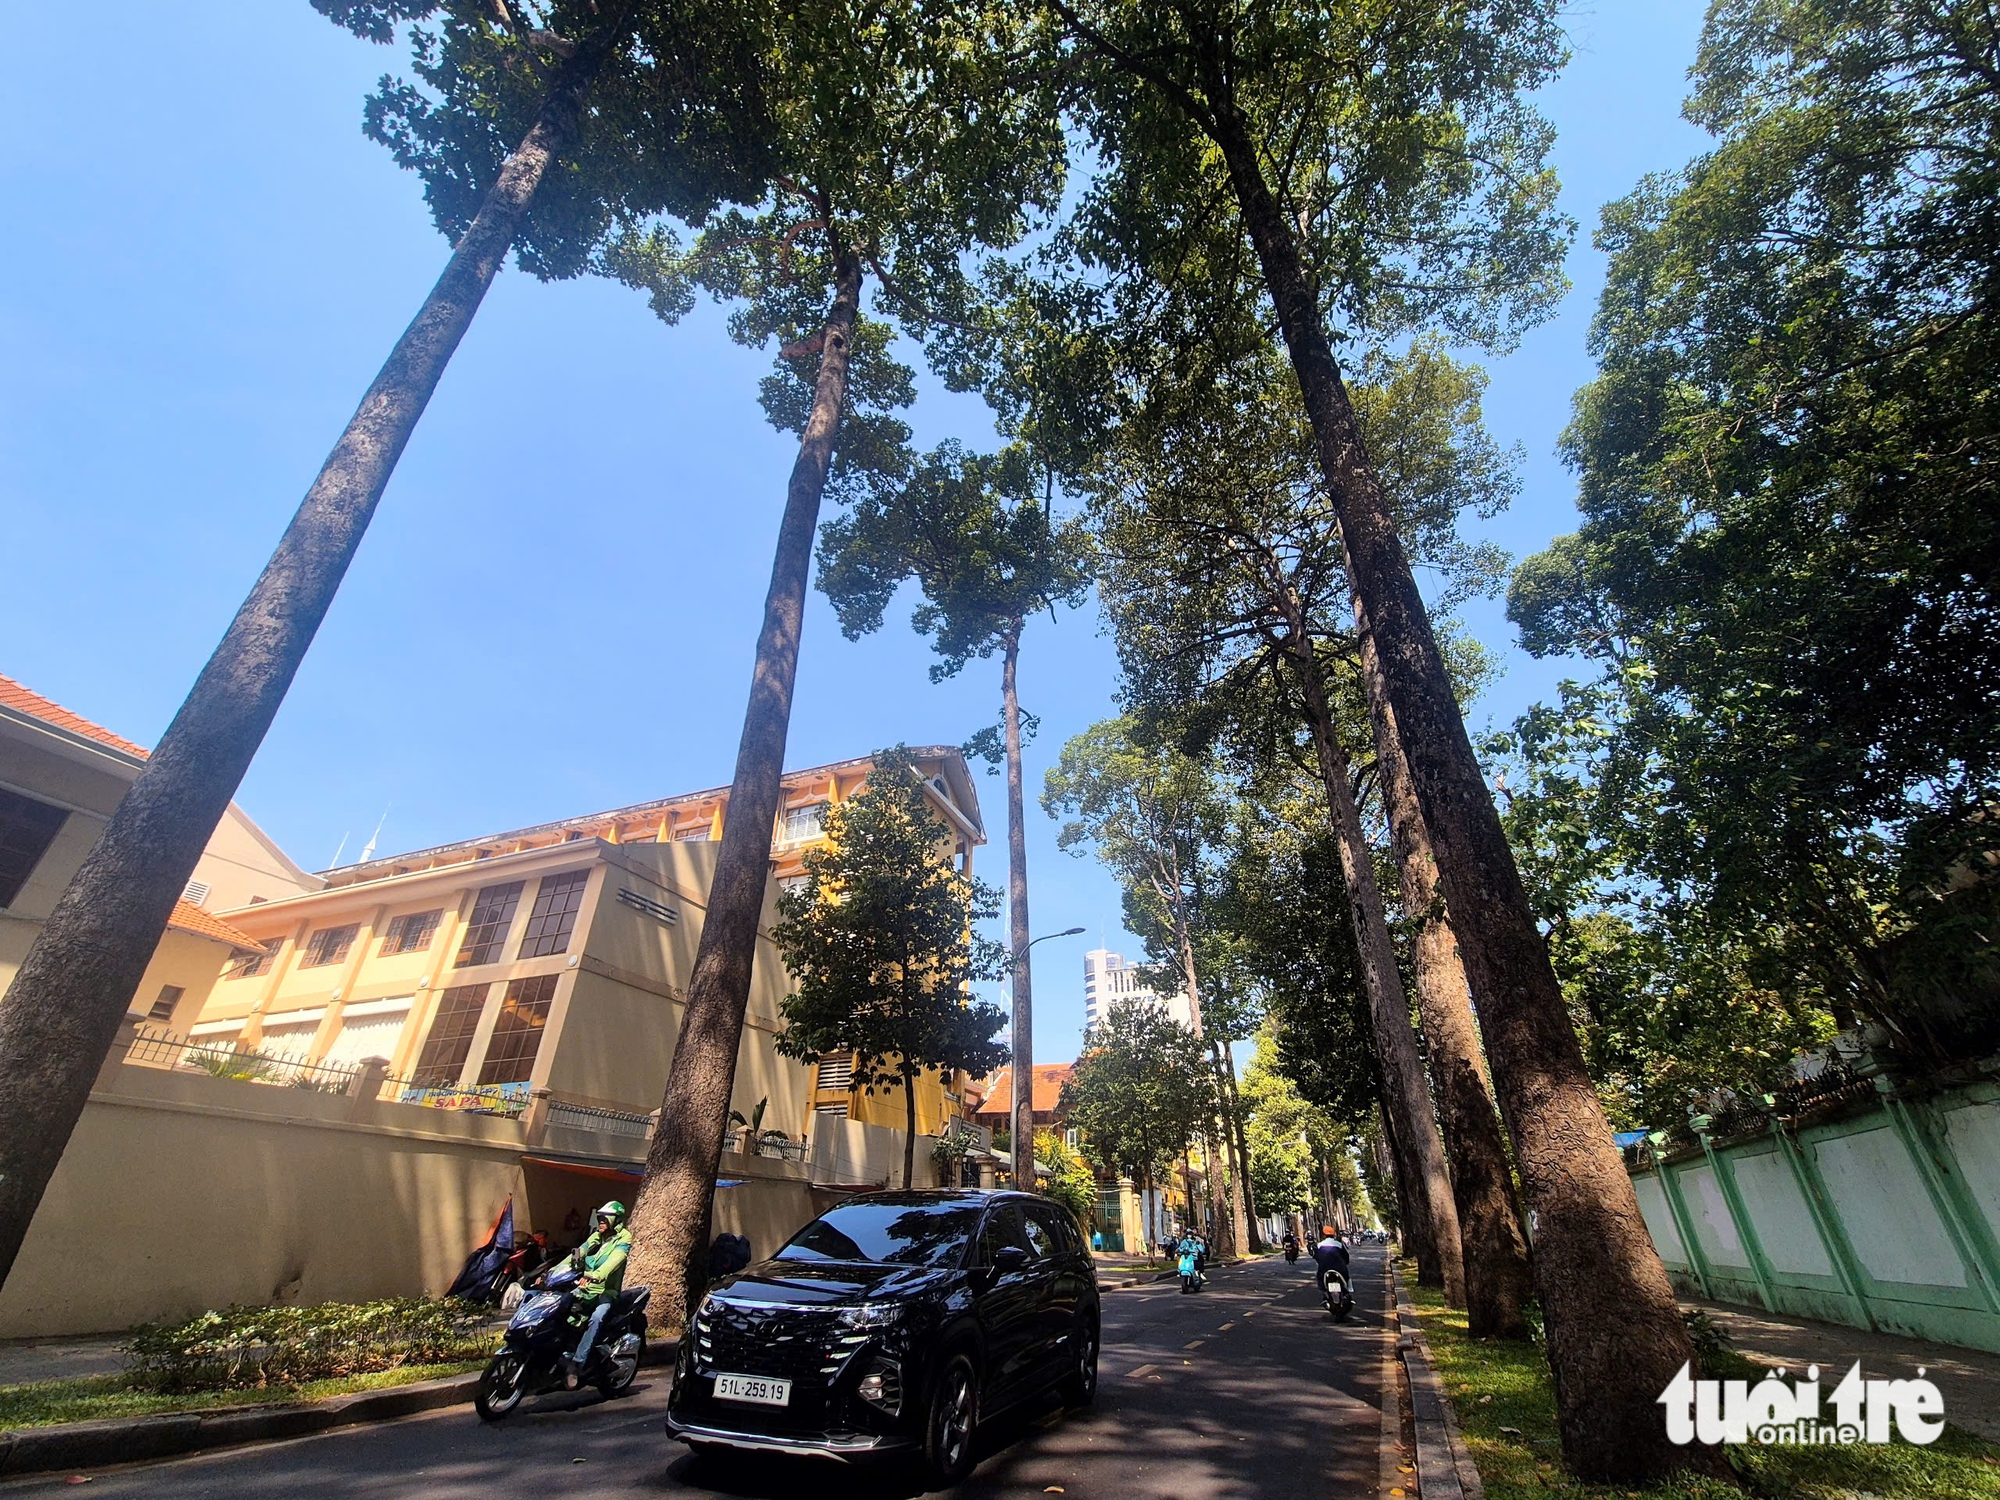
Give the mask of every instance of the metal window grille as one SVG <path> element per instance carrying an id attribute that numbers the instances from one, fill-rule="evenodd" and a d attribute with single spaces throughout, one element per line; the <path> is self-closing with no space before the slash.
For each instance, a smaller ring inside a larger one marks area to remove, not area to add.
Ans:
<path id="1" fill-rule="evenodd" d="M 675 909 L 629 888 L 620 887 L 616 898 L 620 903 L 634 908 L 670 926 L 677 925 L 679 918 Z"/>
<path id="2" fill-rule="evenodd" d="M 158 997 L 151 1007 L 147 1018 L 149 1022 L 162 1023 L 170 1020 L 185 992 L 184 987 L 171 985 L 162 986 Z"/>
<path id="3" fill-rule="evenodd" d="M 445 989 L 441 997 L 411 1082 L 422 1088 L 449 1088 L 457 1083 L 469 1053 L 472 1040 L 477 1029 L 489 986 L 478 984 Z"/>
<path id="4" fill-rule="evenodd" d="M 510 925 L 524 884 L 521 880 L 483 888 L 478 894 L 455 966 L 464 967 L 493 963 L 500 958 L 507 930 Z"/>
<path id="5" fill-rule="evenodd" d="M 586 870 L 545 877 L 541 880 L 517 957 L 522 960 L 566 952 L 590 873 Z"/>
<path id="6" fill-rule="evenodd" d="M 0 908 L 10 906 L 67 820 L 67 814 L 64 810 L 0 788 Z"/>
<path id="7" fill-rule="evenodd" d="M 552 1100 L 548 1109 L 548 1125 L 553 1126 L 635 1138 L 649 1138 L 654 1124 L 652 1116 L 638 1113 L 607 1110 Z"/>
<path id="8" fill-rule="evenodd" d="M 526 1082 L 530 1079 L 556 987 L 557 975 L 541 975 L 509 982 L 478 1079 L 481 1086 Z"/>
<path id="9" fill-rule="evenodd" d="M 434 937 L 442 915 L 441 908 L 428 911 L 400 916 L 392 919 L 382 947 L 382 954 L 390 955 L 422 950 L 429 947 Z"/>
<path id="10" fill-rule="evenodd" d="M 299 967 L 307 968 L 341 963 L 347 956 L 358 931 L 358 924 L 348 924 L 344 926 L 320 929 L 311 935 Z"/>

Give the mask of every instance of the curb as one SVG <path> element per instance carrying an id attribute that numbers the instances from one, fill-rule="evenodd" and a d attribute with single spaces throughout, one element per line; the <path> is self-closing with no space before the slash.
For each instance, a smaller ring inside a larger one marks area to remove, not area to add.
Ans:
<path id="1" fill-rule="evenodd" d="M 480 1377 L 470 1373 L 309 1402 L 78 1422 L 0 1433 L 0 1477 L 91 1468 L 178 1456 L 200 1451 L 310 1435 L 470 1403 Z M 677 1339 L 648 1344 L 643 1365 L 672 1364 L 677 1348 Z"/>
<path id="2" fill-rule="evenodd" d="M 1391 1281 L 1396 1300 L 1396 1318 L 1400 1333 L 1397 1344 L 1407 1373 L 1416 1438 L 1417 1487 L 1420 1500 L 1486 1500 L 1482 1481 L 1464 1445 L 1454 1411 L 1438 1377 L 1411 1300 L 1392 1270 Z"/>

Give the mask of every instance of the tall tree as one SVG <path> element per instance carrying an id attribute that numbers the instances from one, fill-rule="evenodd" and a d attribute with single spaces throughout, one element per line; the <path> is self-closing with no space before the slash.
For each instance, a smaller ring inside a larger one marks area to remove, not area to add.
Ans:
<path id="1" fill-rule="evenodd" d="M 944 830 L 928 802 L 919 773 L 901 747 L 877 756 L 864 788 L 828 814 L 826 844 L 804 855 L 805 884 L 781 896 L 774 938 L 796 986 L 780 1007 L 787 1027 L 776 1043 L 781 1054 L 809 1062 L 833 1051 L 856 1054 L 856 1087 L 901 1086 L 907 1110 L 902 1187 L 912 1187 L 917 1122 L 915 1084 L 924 1072 L 987 1074 L 1006 1060 L 1006 1049 L 993 1039 L 1004 1018 L 998 1007 L 972 999 L 971 984 L 1001 976 L 1004 952 L 972 926 L 997 912 L 997 893 L 956 869 Z"/>
<path id="2" fill-rule="evenodd" d="M 891 355 L 894 323 L 921 338 L 937 319 L 961 315 L 972 292 L 962 267 L 976 249 L 1009 245 L 1059 199 L 1066 158 L 1057 118 L 1014 77 L 1022 31 L 1005 8 L 966 8 L 925 0 L 813 0 L 783 12 L 772 70 L 777 192 L 757 212 L 716 215 L 687 250 L 662 226 L 632 226 L 608 242 L 602 259 L 608 271 L 649 292 L 656 313 L 674 321 L 701 290 L 737 303 L 731 333 L 752 346 L 778 342 L 780 371 L 763 383 L 762 400 L 774 424 L 801 436 L 784 508 L 708 912 L 689 985 L 688 1002 L 634 1212 L 634 1274 L 654 1285 L 653 1316 L 665 1327 L 680 1327 L 704 1271 L 703 1249 L 769 865 L 814 533 L 825 488 L 899 462 L 909 433 L 890 413 L 913 398 L 912 376 Z M 863 274 L 877 278 L 879 319 L 861 315 Z"/>
<path id="3" fill-rule="evenodd" d="M 904 580 L 915 578 L 923 591 L 911 625 L 930 637 L 941 660 L 931 668 L 934 682 L 954 676 L 972 659 L 1002 656 L 1000 735 L 985 729 L 966 749 L 1003 763 L 1007 790 L 1009 945 L 1012 999 L 1010 1045 L 1016 1079 L 1033 1078 L 1030 930 L 1023 800 L 1023 719 L 1016 685 L 1020 643 L 1027 620 L 1041 612 L 1080 605 L 1088 585 L 1087 539 L 1079 522 L 1053 516 L 1054 475 L 1018 447 L 991 457 L 971 454 L 948 442 L 917 462 L 908 476 L 879 481 L 861 494 L 848 512 L 821 528 L 820 586 L 834 604 L 844 634 L 852 640 L 880 628 L 887 603 Z M 1031 1088 L 1014 1093 L 1010 1139 L 1033 1139 Z"/>
<path id="4" fill-rule="evenodd" d="M 1685 1468 L 1720 1471 L 1717 1455 L 1669 1443 L 1657 1419 L 1656 1395 L 1692 1353 L 1676 1304 L 1608 1130 L 1520 876 L 1462 719 L 1439 643 L 1363 439 L 1335 350 L 1336 339 L 1380 340 L 1428 324 L 1461 341 L 1498 347 L 1555 302 L 1568 226 L 1554 210 L 1555 180 L 1543 164 L 1551 133 L 1526 101 L 1564 57 L 1555 0 L 1518 0 L 1308 9 L 1126 0 L 1047 0 L 1070 32 L 1088 96 L 1088 131 L 1105 170 L 1085 207 L 1093 252 L 1203 310 L 1220 261 L 1167 259 L 1182 237 L 1160 230 L 1156 184 L 1173 183 L 1184 221 L 1227 221 L 1252 250 L 1253 272 L 1290 357 L 1341 536 L 1359 629 L 1373 635 L 1382 666 L 1378 682 L 1402 739 L 1530 1202 L 1542 1231 L 1535 1260 L 1566 1462 L 1581 1477 L 1635 1482 Z"/>
<path id="5" fill-rule="evenodd" d="M 1087 1032 L 1083 1052 L 1063 1091 L 1061 1104 L 1071 1125 L 1079 1131 L 1087 1153 L 1105 1167 L 1138 1178 L 1149 1213 L 1154 1200 L 1155 1172 L 1181 1153 L 1213 1109 L 1213 1086 L 1199 1037 L 1146 1001 L 1114 1001 L 1101 1021 Z M 1159 1226 L 1150 1222 L 1145 1229 L 1150 1240 Z"/>
<path id="6" fill-rule="evenodd" d="M 1185 390 L 1162 386 L 1151 408 L 1131 419 L 1100 465 L 1093 512 L 1105 555 L 1101 587 L 1116 628 L 1132 699 L 1150 712 L 1186 716 L 1197 734 L 1229 733 L 1239 743 L 1265 736 L 1272 678 L 1289 715 L 1311 728 L 1314 760 L 1346 846 L 1353 922 L 1378 960 L 1366 969 L 1381 1033 L 1401 1151 L 1432 1136 L 1417 1121 L 1430 1109 L 1405 1004 L 1348 760 L 1369 748 L 1366 707 L 1351 690 L 1369 654 L 1345 622 L 1346 583 L 1337 527 L 1312 458 L 1311 437 L 1289 375 L 1267 358 L 1246 358 Z M 1401 778 L 1400 747 L 1378 714 L 1373 745 L 1391 843 L 1450 1174 L 1441 1160 L 1415 1161 L 1422 1201 L 1410 1221 L 1422 1275 L 1457 1290 L 1451 1249 L 1462 1240 L 1466 1301 L 1479 1336 L 1524 1336 L 1529 1272 L 1501 1126 L 1485 1074 L 1464 971 L 1443 911 L 1422 819 Z M 1440 577 L 1442 604 L 1497 589 L 1503 561 L 1489 548 L 1467 545 L 1456 528 L 1460 513 L 1474 503 L 1488 513 L 1507 502 L 1515 483 L 1507 455 L 1486 435 L 1479 415 L 1483 376 L 1422 339 L 1402 355 L 1369 359 L 1353 392 L 1388 492 L 1417 559 Z M 1447 1210 L 1445 1245 L 1430 1234 L 1432 1191 Z M 1460 670 L 1478 670 L 1478 653 L 1459 646 Z"/>
<path id="7" fill-rule="evenodd" d="M 371 133 L 393 135 L 396 112 L 440 125 L 440 133 L 411 145 L 445 168 L 452 191 L 430 195 L 440 225 L 455 242 L 450 259 L 363 398 L 190 693 L 40 931 L 0 1005 L 0 1094 L 16 1124 L 0 1143 L 0 1277 L 13 1261 L 173 906 L 283 701 L 425 406 L 511 247 L 543 274 L 574 274 L 569 250 L 609 193 L 649 212 L 706 213 L 719 196 L 756 191 L 755 151 L 743 152 L 732 126 L 754 113 L 754 74 L 718 67 L 717 50 L 734 57 L 736 36 L 725 12 L 628 0 L 554 6 L 533 25 L 522 8 L 449 0 L 317 0 L 317 8 L 361 37 L 388 43 L 412 20 L 420 72 L 439 95 L 396 84 L 370 107 Z M 687 109 L 656 104 L 662 73 L 705 77 L 713 68 L 729 80 Z M 606 96 L 631 140 L 643 143 L 645 171 L 624 174 L 599 126 Z M 467 91 L 501 102 L 498 123 L 481 123 L 463 103 Z"/>
<path id="8" fill-rule="evenodd" d="M 1993 859 L 1992 809 L 2000 788 L 2000 500 L 1995 496 L 1996 384 L 2000 90 L 1992 13 L 1966 0 L 1914 5 L 1826 0 L 1726 0 L 1708 11 L 1686 113 L 1714 136 L 1713 149 L 1605 209 L 1598 240 L 1612 259 L 1591 337 L 1599 374 L 1581 393 L 1564 448 L 1580 479 L 1581 530 L 1521 565 L 1509 604 L 1531 652 L 1582 654 L 1603 668 L 1592 711 L 1604 732 L 1595 823 L 1669 900 L 1661 915 L 1684 932 L 1729 936 L 1759 989 L 1800 994 L 1847 1024 L 1873 1022 L 1919 1067 L 2000 1045 L 2000 887 L 1978 875 Z"/>

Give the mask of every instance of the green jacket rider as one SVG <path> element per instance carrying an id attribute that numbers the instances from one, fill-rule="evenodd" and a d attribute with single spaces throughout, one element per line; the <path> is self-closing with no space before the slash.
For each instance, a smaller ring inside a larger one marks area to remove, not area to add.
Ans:
<path id="1" fill-rule="evenodd" d="M 590 1314 L 575 1352 L 566 1359 L 565 1384 L 573 1389 L 587 1365 L 592 1347 L 622 1283 L 633 1240 L 625 1224 L 626 1210 L 622 1203 L 612 1199 L 594 1212 L 594 1230 L 572 1255 L 582 1273 L 574 1291 L 576 1311 Z"/>

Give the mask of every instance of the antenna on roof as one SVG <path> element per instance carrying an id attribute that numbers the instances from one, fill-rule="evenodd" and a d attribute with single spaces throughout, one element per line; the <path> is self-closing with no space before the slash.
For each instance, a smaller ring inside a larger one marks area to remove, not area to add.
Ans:
<path id="1" fill-rule="evenodd" d="M 364 864 L 372 859 L 376 850 L 380 832 L 386 821 L 387 814 L 389 809 L 385 806 L 385 810 L 367 844 L 363 847 L 357 863 Z"/>
<path id="2" fill-rule="evenodd" d="M 336 853 L 326 868 L 331 869 L 339 867 L 341 855 L 344 851 L 345 844 L 350 836 L 351 832 L 344 832 Z"/>

